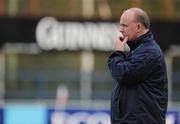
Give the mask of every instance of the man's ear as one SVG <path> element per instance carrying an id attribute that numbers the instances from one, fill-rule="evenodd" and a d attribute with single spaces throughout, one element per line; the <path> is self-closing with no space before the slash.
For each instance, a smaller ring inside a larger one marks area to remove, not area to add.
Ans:
<path id="1" fill-rule="evenodd" d="M 144 26 L 140 23 L 138 23 L 137 26 L 137 31 L 140 32 L 142 31 L 142 26 Z"/>
<path id="2" fill-rule="evenodd" d="M 140 23 L 137 24 L 137 29 L 140 30 L 142 26 L 142 24 Z"/>

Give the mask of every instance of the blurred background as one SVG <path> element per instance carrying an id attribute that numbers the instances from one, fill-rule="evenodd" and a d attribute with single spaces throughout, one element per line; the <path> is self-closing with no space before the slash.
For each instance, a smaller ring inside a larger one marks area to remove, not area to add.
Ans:
<path id="1" fill-rule="evenodd" d="M 151 29 L 157 42 L 162 49 L 165 56 L 168 71 L 169 89 L 169 100 L 167 118 L 167 124 L 179 124 L 180 92 L 180 43 L 179 39 L 180 33 L 180 0 L 0 0 L 0 124 L 110 124 L 109 117 L 110 97 L 111 93 L 112 81 L 106 62 L 110 53 L 114 48 L 114 42 L 117 36 L 119 25 L 119 18 L 124 9 L 132 7 L 139 7 L 145 10 L 148 14 L 151 20 Z"/>

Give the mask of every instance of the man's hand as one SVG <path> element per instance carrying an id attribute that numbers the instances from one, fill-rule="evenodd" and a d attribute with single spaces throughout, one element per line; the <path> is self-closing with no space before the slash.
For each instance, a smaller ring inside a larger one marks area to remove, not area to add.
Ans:
<path id="1" fill-rule="evenodd" d="M 115 47 L 117 51 L 123 51 L 121 52 L 125 51 L 125 47 L 126 43 L 128 40 L 128 38 L 126 37 L 122 37 L 120 36 L 116 41 Z"/>

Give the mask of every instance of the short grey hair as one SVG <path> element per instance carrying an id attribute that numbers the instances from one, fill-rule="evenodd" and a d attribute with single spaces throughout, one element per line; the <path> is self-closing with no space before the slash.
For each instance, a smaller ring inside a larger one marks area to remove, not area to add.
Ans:
<path id="1" fill-rule="evenodd" d="M 128 9 L 131 10 L 135 12 L 135 19 L 138 23 L 139 22 L 144 25 L 145 28 L 148 29 L 150 28 L 150 20 L 146 12 L 143 10 L 139 8 L 132 8 Z"/>

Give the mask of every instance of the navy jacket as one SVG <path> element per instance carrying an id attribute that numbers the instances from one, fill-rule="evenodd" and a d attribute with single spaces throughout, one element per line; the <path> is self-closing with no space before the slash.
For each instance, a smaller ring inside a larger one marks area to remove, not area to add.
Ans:
<path id="1" fill-rule="evenodd" d="M 167 88 L 167 76 L 165 62 L 163 54 L 160 48 L 154 40 L 151 32 L 150 31 L 135 40 L 130 42 L 128 40 L 128 44 L 131 50 L 128 55 L 120 51 L 116 51 L 111 54 L 108 60 L 108 64 L 110 72 L 112 76 L 114 84 L 113 85 L 111 101 L 111 123 L 114 124 L 165 124 L 165 116 L 167 108 L 168 89 Z"/>

